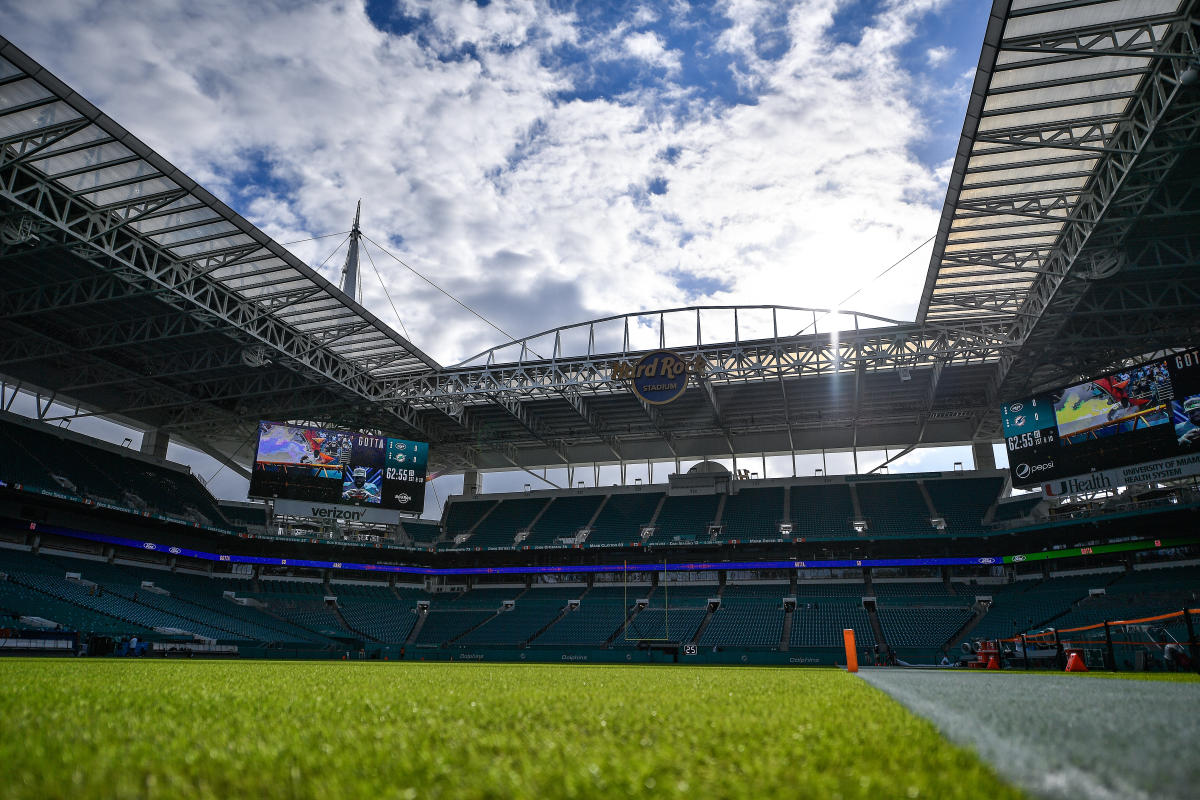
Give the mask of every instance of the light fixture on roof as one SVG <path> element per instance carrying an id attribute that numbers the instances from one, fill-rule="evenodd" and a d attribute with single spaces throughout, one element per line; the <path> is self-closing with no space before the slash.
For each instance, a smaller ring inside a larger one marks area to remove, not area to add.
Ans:
<path id="1" fill-rule="evenodd" d="M 1196 84 L 1200 79 L 1200 60 L 1192 60 L 1180 75 L 1180 84 L 1184 86 L 1191 86 Z"/>
<path id="2" fill-rule="evenodd" d="M 241 354 L 241 360 L 246 366 L 258 368 L 266 366 L 271 363 L 270 353 L 267 348 L 260 345 L 255 345 L 244 348 Z"/>

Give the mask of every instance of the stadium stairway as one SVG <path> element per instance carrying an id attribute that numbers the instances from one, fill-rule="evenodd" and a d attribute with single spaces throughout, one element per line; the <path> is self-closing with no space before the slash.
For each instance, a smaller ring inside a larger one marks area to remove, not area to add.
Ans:
<path id="1" fill-rule="evenodd" d="M 916 485 L 925 503 L 928 512 L 931 519 L 941 516 L 925 483 L 923 480 L 917 480 Z"/>
<path id="2" fill-rule="evenodd" d="M 562 619 L 566 614 L 571 606 L 564 604 L 557 615 L 536 631 L 528 638 L 524 642 L 520 642 L 522 647 L 526 647 L 539 636 Z"/>
<path id="3" fill-rule="evenodd" d="M 350 624 L 343 614 L 339 606 L 335 603 L 331 609 L 343 628 L 359 636 L 365 641 L 379 644 L 382 640 L 372 636 L 357 628 Z"/>
<path id="4" fill-rule="evenodd" d="M 689 643 L 698 645 L 701 637 L 716 613 L 714 609 L 709 608 L 698 626 L 694 635 Z M 713 596 L 720 599 L 724 590 L 724 585 L 718 587 L 716 592 L 713 593 Z"/>
<path id="5" fill-rule="evenodd" d="M 778 646 L 781 651 L 786 652 L 789 650 L 792 627 L 794 622 L 795 608 L 784 610 L 784 618 L 781 636 Z"/>
<path id="6" fill-rule="evenodd" d="M 626 613 L 624 621 L 604 642 L 604 646 L 611 647 L 615 641 L 627 631 L 630 624 L 634 619 L 643 609 L 635 601 L 634 604 L 626 609 Z M 646 593 L 646 598 L 652 599 L 655 588 L 651 586 Z"/>
<path id="7" fill-rule="evenodd" d="M 428 617 L 429 613 L 427 609 L 424 613 L 418 613 L 418 619 L 409 633 L 403 644 L 408 647 L 415 643 Z"/>
<path id="8" fill-rule="evenodd" d="M 983 620 L 987 614 L 987 610 L 982 603 L 975 603 L 972 608 L 974 613 L 959 630 L 946 641 L 943 644 L 941 648 L 942 652 L 948 653 L 955 643 L 967 640 L 975 629 Z"/>
<path id="9" fill-rule="evenodd" d="M 446 640 L 442 645 L 445 646 L 452 644 L 461 640 L 480 628 L 496 619 L 503 611 L 497 610 L 490 616 L 484 618 L 452 637 Z"/>
<path id="10" fill-rule="evenodd" d="M 879 647 L 882 653 L 888 653 L 890 649 L 881 624 L 878 614 L 878 607 L 876 605 L 865 609 L 867 614 L 876 643 Z M 871 577 L 867 574 L 866 579 L 869 583 Z"/>
<path id="11" fill-rule="evenodd" d="M 557 616 L 548 622 L 530 636 L 521 644 L 523 648 L 535 642 L 541 636 L 553 627 L 565 617 L 570 610 L 570 603 L 564 603 Z M 591 588 L 587 586 L 577 599 L 582 604 Z"/>

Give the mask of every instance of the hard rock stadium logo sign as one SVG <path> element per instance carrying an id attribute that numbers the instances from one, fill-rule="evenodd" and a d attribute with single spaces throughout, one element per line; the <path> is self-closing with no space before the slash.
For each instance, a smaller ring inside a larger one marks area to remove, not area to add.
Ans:
<path id="1" fill-rule="evenodd" d="M 703 376 L 708 365 L 700 354 L 689 360 L 671 351 L 660 350 L 646 354 L 635 362 L 625 361 L 614 361 L 609 364 L 612 379 L 628 382 L 634 394 L 648 404 L 661 405 L 669 403 L 679 398 L 687 388 L 689 375 Z"/>

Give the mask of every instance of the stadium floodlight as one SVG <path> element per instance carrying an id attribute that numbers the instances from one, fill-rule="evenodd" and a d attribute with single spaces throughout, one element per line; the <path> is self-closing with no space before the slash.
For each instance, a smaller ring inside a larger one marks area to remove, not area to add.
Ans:
<path id="1" fill-rule="evenodd" d="M 1191 86 L 1196 84 L 1200 79 L 1200 60 L 1194 60 L 1188 64 L 1187 68 L 1180 74 L 1180 83 L 1184 86 Z"/>
<path id="2" fill-rule="evenodd" d="M 247 366 L 258 368 L 269 365 L 271 362 L 270 352 L 264 347 L 260 346 L 253 346 L 244 348 L 241 354 L 242 362 Z"/>

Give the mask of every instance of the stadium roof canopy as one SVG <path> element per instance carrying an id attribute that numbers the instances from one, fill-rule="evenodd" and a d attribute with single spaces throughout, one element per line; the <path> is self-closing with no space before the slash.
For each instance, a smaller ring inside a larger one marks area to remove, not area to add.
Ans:
<path id="1" fill-rule="evenodd" d="M 0 166 L 2 170 L 0 256 L 5 279 L 0 291 L 0 371 L 18 382 L 93 410 L 118 414 L 141 426 L 171 430 L 208 449 L 247 457 L 244 446 L 260 416 L 317 417 L 353 424 L 375 423 L 420 439 L 425 433 L 380 400 L 375 388 L 381 379 L 432 371 L 439 365 L 8 42 L 0 39 Z"/>
<path id="2" fill-rule="evenodd" d="M 921 322 L 993 321 L 1005 325 L 1010 349 L 998 367 L 992 394 L 1002 399 L 1104 367 L 1130 354 L 1195 343 L 1200 321 L 1200 282 L 1196 277 L 1200 165 L 1196 165 L 1200 87 L 1181 85 L 1180 76 L 1197 62 L 1198 4 L 1193 0 L 996 0 L 989 22 L 918 315 Z"/>
<path id="3" fill-rule="evenodd" d="M 890 447 L 997 440 L 996 403 L 1163 349 L 1194 345 L 1200 328 L 1200 87 L 1180 82 L 1196 58 L 1200 0 L 995 0 L 917 319 L 911 323 L 790 308 L 670 309 L 584 322 L 502 345 L 453 368 L 442 368 L 7 42 L 0 39 L 0 260 L 6 280 L 0 291 L 0 375 L 54 397 L 162 430 L 245 464 L 256 418 L 308 419 L 426 439 L 440 468 L 489 468 Z M 643 404 L 611 373 L 612 362 L 637 358 L 647 328 L 662 346 L 704 359 L 709 368 L 697 387 L 666 407 Z"/>

